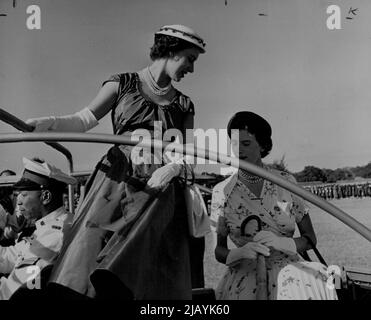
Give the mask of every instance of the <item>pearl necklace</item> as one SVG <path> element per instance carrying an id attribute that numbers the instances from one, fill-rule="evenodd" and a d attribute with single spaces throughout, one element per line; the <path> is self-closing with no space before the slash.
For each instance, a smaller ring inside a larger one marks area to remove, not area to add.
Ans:
<path id="1" fill-rule="evenodd" d="M 163 87 L 163 88 L 158 85 L 150 71 L 149 67 L 148 67 L 144 69 L 143 76 L 144 79 L 149 88 L 152 92 L 153 93 L 158 96 L 162 96 L 166 94 L 171 90 L 172 86 L 171 82 L 165 87 Z"/>
<path id="2" fill-rule="evenodd" d="M 239 170 L 239 176 L 242 181 L 245 182 L 252 184 L 256 184 L 262 181 L 264 179 L 259 176 L 251 175 L 247 173 L 247 172 L 243 170 Z"/>

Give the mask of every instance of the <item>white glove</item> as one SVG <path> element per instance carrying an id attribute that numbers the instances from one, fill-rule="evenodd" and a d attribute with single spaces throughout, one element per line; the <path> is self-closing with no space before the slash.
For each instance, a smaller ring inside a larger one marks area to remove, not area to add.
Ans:
<path id="1" fill-rule="evenodd" d="M 226 260 L 226 265 L 231 266 L 232 266 L 238 263 L 243 259 L 250 259 L 255 260 L 257 257 L 257 253 L 261 254 L 265 256 L 269 256 L 270 255 L 270 251 L 268 247 L 262 244 L 255 242 L 249 242 L 244 245 L 244 246 L 230 250 Z"/>
<path id="2" fill-rule="evenodd" d="M 256 234 L 253 240 L 256 242 L 266 245 L 267 247 L 271 247 L 276 250 L 280 251 L 289 255 L 293 255 L 297 253 L 297 250 L 295 242 L 292 238 L 278 236 L 273 233 L 269 231 L 261 231 L 257 234 Z"/>
<path id="3" fill-rule="evenodd" d="M 182 166 L 181 164 L 173 163 L 169 163 L 162 167 L 161 167 L 154 171 L 150 179 L 148 180 L 147 185 L 152 188 L 162 188 L 166 186 L 173 178 L 179 176 L 182 170 Z"/>
<path id="4" fill-rule="evenodd" d="M 9 239 L 16 239 L 18 235 L 19 234 L 15 232 L 10 226 L 6 226 L 4 230 L 4 238 Z"/>
<path id="5" fill-rule="evenodd" d="M 35 127 L 34 132 L 54 131 L 63 132 L 85 132 L 96 126 L 99 123 L 90 109 L 86 107 L 82 110 L 74 114 L 58 117 L 53 116 L 29 119 L 25 122 L 29 125 Z"/>

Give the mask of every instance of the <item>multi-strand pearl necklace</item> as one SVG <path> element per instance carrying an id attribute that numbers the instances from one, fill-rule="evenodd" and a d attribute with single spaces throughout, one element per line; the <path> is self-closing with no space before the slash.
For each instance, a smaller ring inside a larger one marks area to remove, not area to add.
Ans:
<path id="1" fill-rule="evenodd" d="M 248 174 L 247 172 L 243 170 L 239 170 L 239 176 L 242 181 L 245 182 L 252 184 L 256 184 L 262 181 L 264 179 L 258 176 Z"/>
<path id="2" fill-rule="evenodd" d="M 143 77 L 150 90 L 156 95 L 158 96 L 162 96 L 166 94 L 171 90 L 172 86 L 171 82 L 165 87 L 163 87 L 163 88 L 158 85 L 150 71 L 149 67 L 145 68 L 143 73 Z"/>

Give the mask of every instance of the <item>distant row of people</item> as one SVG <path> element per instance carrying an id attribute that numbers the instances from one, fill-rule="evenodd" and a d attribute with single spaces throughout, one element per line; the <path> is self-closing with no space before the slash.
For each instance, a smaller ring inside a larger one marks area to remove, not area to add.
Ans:
<path id="1" fill-rule="evenodd" d="M 371 197 L 371 183 L 367 183 L 337 184 L 331 184 L 308 186 L 303 187 L 308 191 L 312 192 L 314 194 L 327 200 L 340 199 L 354 197 L 356 198 Z"/>

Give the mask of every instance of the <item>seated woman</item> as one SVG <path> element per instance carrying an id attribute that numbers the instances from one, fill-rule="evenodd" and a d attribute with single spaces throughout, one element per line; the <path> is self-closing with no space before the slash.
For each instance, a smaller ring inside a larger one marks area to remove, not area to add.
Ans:
<path id="1" fill-rule="evenodd" d="M 328 276 L 325 267 L 321 263 L 304 261 L 298 253 L 311 249 L 310 242 L 316 243 L 316 239 L 307 207 L 302 199 L 288 191 L 260 177 L 239 169 L 236 173 L 224 181 L 215 186 L 213 192 L 211 209 L 213 217 L 217 219 L 217 245 L 215 251 L 215 256 L 218 261 L 227 265 L 228 269 L 218 285 L 216 292 L 217 299 L 230 300 L 253 300 L 257 298 L 257 254 L 265 255 L 267 278 L 267 300 L 274 300 L 337 299 L 335 288 L 331 289 L 326 286 Z M 291 182 L 295 182 L 294 177 L 288 173 L 271 169 L 264 165 L 262 159 L 272 150 L 271 128 L 268 122 L 257 114 L 246 111 L 242 111 L 235 114 L 228 123 L 228 134 L 231 139 L 233 151 L 241 159 L 261 167 L 285 178 Z M 228 235 L 237 247 L 233 249 L 228 249 L 227 242 Z M 296 223 L 302 236 L 293 239 Z M 231 136 L 232 129 L 236 129 L 239 137 Z M 258 231 L 258 222 L 261 222 L 261 231 Z"/>

